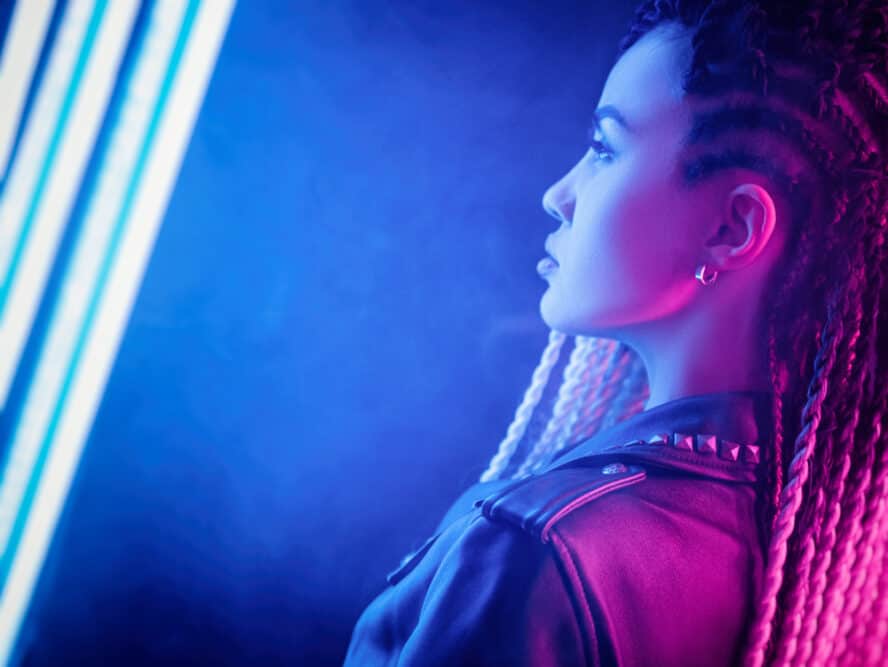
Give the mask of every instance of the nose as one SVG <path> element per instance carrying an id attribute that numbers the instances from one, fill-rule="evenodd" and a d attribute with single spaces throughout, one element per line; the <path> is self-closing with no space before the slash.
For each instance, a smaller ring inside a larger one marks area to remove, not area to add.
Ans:
<path id="1" fill-rule="evenodd" d="M 567 176 L 565 176 L 548 188 L 545 192 L 542 199 L 542 206 L 547 213 L 558 221 L 563 223 L 572 221 L 575 203 L 575 198 L 572 186 Z"/>

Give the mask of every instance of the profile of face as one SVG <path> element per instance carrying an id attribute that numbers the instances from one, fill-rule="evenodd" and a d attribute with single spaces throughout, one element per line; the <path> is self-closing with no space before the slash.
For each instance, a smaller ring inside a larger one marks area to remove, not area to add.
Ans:
<path id="1" fill-rule="evenodd" d="M 570 335 L 609 336 L 684 312 L 699 296 L 701 285 L 694 278 L 696 267 L 704 261 L 723 269 L 739 267 L 752 259 L 762 238 L 746 238 L 757 217 L 775 216 L 769 194 L 753 185 L 737 191 L 752 194 L 753 198 L 726 197 L 725 182 L 717 179 L 689 188 L 682 185 L 678 158 L 682 140 L 691 125 L 691 108 L 682 91 L 681 77 L 691 58 L 690 33 L 679 25 L 666 23 L 646 34 L 619 58 L 610 71 L 599 100 L 594 138 L 602 147 L 594 146 L 543 195 L 543 207 L 562 224 L 547 240 L 546 248 L 559 265 L 543 276 L 549 285 L 540 302 L 540 314 L 549 327 Z"/>

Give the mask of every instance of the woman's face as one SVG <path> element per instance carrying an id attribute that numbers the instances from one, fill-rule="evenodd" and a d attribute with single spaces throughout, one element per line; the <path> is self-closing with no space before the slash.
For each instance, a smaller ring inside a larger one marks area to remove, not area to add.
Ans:
<path id="1" fill-rule="evenodd" d="M 683 32 L 678 40 L 666 37 L 675 26 L 667 25 L 650 31 L 626 52 L 611 69 L 599 101 L 600 124 L 593 137 L 606 145 L 603 155 L 591 149 L 570 170 L 544 193 L 543 206 L 563 224 L 548 240 L 547 248 L 560 265 L 544 277 L 550 284 L 540 304 L 541 316 L 549 327 L 571 335 L 607 335 L 634 324 L 659 319 L 682 308 L 691 299 L 698 284 L 693 276 L 697 265 L 706 258 L 699 253 L 719 200 L 708 187 L 682 188 L 676 162 L 680 142 L 690 125 L 690 109 L 682 98 L 681 73 L 690 55 L 690 38 Z M 615 108 L 628 127 L 607 114 Z"/>

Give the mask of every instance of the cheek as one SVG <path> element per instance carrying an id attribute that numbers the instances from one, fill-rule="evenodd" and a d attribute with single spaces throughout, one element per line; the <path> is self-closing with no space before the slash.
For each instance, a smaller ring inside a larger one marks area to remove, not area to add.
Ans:
<path id="1" fill-rule="evenodd" d="M 603 195 L 588 199 L 589 208 L 577 211 L 577 242 L 572 257 L 576 262 L 577 271 L 588 279 L 595 277 L 601 292 L 610 293 L 616 298 L 635 301 L 640 296 L 665 288 L 674 272 L 677 239 L 674 229 L 681 222 L 675 218 L 676 211 L 671 187 L 656 181 L 646 183 L 637 179 L 622 186 L 609 188 Z"/>
<path id="2" fill-rule="evenodd" d="M 681 307 L 693 287 L 693 258 L 688 256 L 687 222 L 684 218 L 693 214 L 694 203 L 671 183 L 654 173 L 635 168 L 624 180 L 596 178 L 587 191 L 579 193 L 573 223 L 562 244 L 564 260 L 560 272 L 553 280 L 551 293 L 544 302 L 544 313 L 574 329 L 620 326 L 661 317 Z"/>

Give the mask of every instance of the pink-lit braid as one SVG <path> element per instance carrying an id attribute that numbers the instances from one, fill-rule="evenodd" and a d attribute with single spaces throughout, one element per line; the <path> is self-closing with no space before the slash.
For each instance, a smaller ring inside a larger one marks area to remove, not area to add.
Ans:
<path id="1" fill-rule="evenodd" d="M 881 580 L 883 571 L 888 515 L 888 446 L 884 438 L 888 408 L 888 383 L 882 382 L 876 385 L 879 393 L 878 408 L 872 415 L 870 443 L 877 453 L 872 473 L 872 482 L 866 493 L 864 515 L 860 523 L 860 531 L 864 537 L 864 543 L 852 586 L 849 592 L 848 614 L 851 619 L 851 633 L 848 665 L 862 664 L 867 637 L 877 636 L 877 625 L 884 620 L 884 607 L 873 607 L 888 595 L 888 589 Z M 878 377 L 883 378 L 888 370 L 884 363 L 876 367 Z M 888 314 L 883 310 L 880 314 L 883 327 L 888 321 Z M 866 610 L 874 608 L 875 612 L 869 619 L 862 617 Z"/>
<path id="2" fill-rule="evenodd" d="M 798 658 L 798 664 L 808 664 L 816 622 L 824 601 L 824 591 L 827 586 L 827 572 L 833 558 L 837 535 L 836 529 L 844 508 L 841 501 L 850 469 L 854 433 L 857 424 L 859 411 L 852 407 L 852 415 L 841 428 L 824 434 L 824 445 L 830 449 L 830 457 L 825 457 L 832 474 L 828 476 L 826 487 L 819 486 L 812 525 L 820 529 L 807 531 L 805 543 L 809 548 L 816 532 L 818 558 L 810 578 L 804 562 L 797 563 L 796 576 L 808 581 L 812 588 L 805 607 L 805 618 L 808 622 L 801 637 L 797 635 L 802 622 L 798 604 L 793 604 L 787 612 L 787 620 L 790 630 L 786 632 L 786 641 L 781 647 L 790 659 L 793 646 L 800 638 L 801 648 Z M 833 389 L 837 394 L 846 397 L 851 394 L 847 382 L 856 358 L 856 343 L 859 337 L 862 315 L 859 296 L 861 280 L 853 277 L 845 304 L 851 308 L 851 333 L 842 349 L 846 358 L 838 378 L 839 384 Z M 780 653 L 776 664 L 781 664 Z"/>
<path id="3" fill-rule="evenodd" d="M 830 569 L 828 587 L 825 600 L 822 645 L 834 644 L 831 654 L 841 654 L 845 644 L 845 638 L 838 635 L 840 613 L 850 614 L 850 610 L 845 606 L 847 590 L 851 582 L 851 568 L 854 562 L 858 528 L 863 508 L 863 494 L 868 486 L 874 455 L 875 441 L 870 442 L 867 433 L 861 464 L 857 465 L 851 477 L 847 496 L 842 497 L 841 505 L 844 511 L 835 540 L 839 547 L 838 554 Z M 862 263 L 866 267 L 872 266 L 876 269 L 866 277 L 876 297 L 873 306 L 867 309 L 869 337 L 877 335 L 876 325 L 879 308 L 878 295 L 881 289 L 881 271 L 877 268 L 883 259 L 882 246 L 884 242 L 881 227 L 877 227 L 868 219 L 868 229 L 875 230 L 865 244 L 870 261 Z M 839 436 L 850 444 L 843 460 L 842 470 L 851 465 L 855 431 L 861 415 L 859 400 Z M 871 212 L 877 207 L 877 184 L 869 184 L 864 211 Z M 868 373 L 874 373 L 875 369 L 868 368 L 870 359 L 864 358 L 858 377 L 860 388 L 856 395 L 861 396 L 864 388 L 862 384 Z M 826 656 L 814 660 L 813 665 L 818 666 L 825 663 Z"/>
<path id="4" fill-rule="evenodd" d="M 888 488 L 881 486 L 883 496 L 880 499 L 880 515 L 881 521 L 874 523 L 878 529 L 873 559 L 876 565 L 873 569 L 872 578 L 867 583 L 867 597 L 873 601 L 873 612 L 868 621 L 864 624 L 865 630 L 863 636 L 868 637 L 870 641 L 860 650 L 865 659 L 862 664 L 873 665 L 879 665 L 884 664 L 883 660 L 884 646 L 888 632 L 888 561 L 888 512 L 888 501 L 884 495 L 888 492 Z"/>
<path id="5" fill-rule="evenodd" d="M 843 665 L 849 666 L 862 664 L 863 652 L 868 624 L 860 614 L 873 606 L 879 596 L 879 582 L 885 545 L 886 517 L 886 504 L 885 497 L 888 492 L 888 447 L 882 450 L 881 459 L 873 469 L 871 484 L 865 488 L 865 509 L 857 532 L 862 539 L 859 559 L 854 563 L 855 569 L 848 593 L 845 615 L 839 637 L 850 633 L 847 649 L 836 651 L 841 656 L 844 652 Z M 888 411 L 888 390 L 882 390 L 880 404 L 884 410 L 874 415 L 870 442 L 874 451 L 882 433 L 883 412 Z M 888 591 L 884 589 L 880 592 L 883 598 Z"/>
<path id="6" fill-rule="evenodd" d="M 618 349 L 619 343 L 615 340 L 602 338 L 598 355 L 590 361 L 590 379 L 581 400 L 578 413 L 570 435 L 570 441 L 575 443 L 582 439 L 582 435 L 586 430 L 592 414 L 601 396 L 601 390 L 605 383 L 607 371 L 611 364 L 613 356 Z"/>
<path id="7" fill-rule="evenodd" d="M 642 360 L 636 354 L 631 362 L 619 394 L 615 400 L 612 408 L 606 418 L 601 425 L 601 430 L 605 430 L 643 410 L 650 393 L 646 369 Z"/>
<path id="8" fill-rule="evenodd" d="M 797 512 L 803 500 L 802 489 L 809 475 L 809 463 L 816 443 L 815 434 L 821 419 L 821 409 L 827 394 L 828 386 L 827 378 L 835 361 L 837 348 L 843 332 L 843 324 L 840 318 L 830 309 L 822 335 L 822 346 L 814 362 L 815 370 L 808 392 L 808 399 L 802 413 L 803 427 L 796 440 L 795 453 L 789 467 L 789 479 L 781 495 L 781 504 L 768 553 L 769 566 L 759 600 L 759 606 L 762 611 L 749 636 L 749 647 L 745 667 L 760 667 L 764 662 L 766 647 L 770 638 L 777 600 L 777 594 L 783 582 L 783 568 L 787 551 L 787 542 L 795 526 Z"/>
<path id="9" fill-rule="evenodd" d="M 589 404 L 585 407 L 583 416 L 584 426 L 578 439 L 587 439 L 600 430 L 601 424 L 609 413 L 615 400 L 618 396 L 633 358 L 633 353 L 623 345 L 616 349 L 612 355 L 605 380 L 593 403 Z"/>

